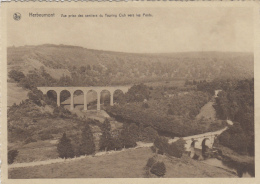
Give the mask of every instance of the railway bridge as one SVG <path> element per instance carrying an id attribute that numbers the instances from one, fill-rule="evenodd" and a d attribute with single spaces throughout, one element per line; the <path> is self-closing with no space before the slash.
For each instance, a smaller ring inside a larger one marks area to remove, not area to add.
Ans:
<path id="1" fill-rule="evenodd" d="M 87 93 L 90 91 L 95 91 L 97 94 L 97 108 L 98 112 L 100 110 L 100 106 L 101 92 L 104 91 L 109 91 L 110 95 L 110 105 L 113 106 L 114 102 L 114 92 L 118 90 L 123 91 L 121 92 L 125 93 L 129 90 L 130 86 L 103 86 L 101 87 L 96 86 L 92 87 L 38 87 L 36 88 L 44 93 L 42 94 L 46 94 L 50 91 L 55 91 L 57 95 L 57 104 L 59 107 L 61 103 L 60 100 L 60 95 L 62 91 L 66 91 L 70 92 L 71 101 L 70 104 L 70 110 L 73 110 L 74 108 L 74 93 L 79 90 L 83 92 L 84 98 L 84 110 L 87 111 L 87 102 L 88 104 Z"/>

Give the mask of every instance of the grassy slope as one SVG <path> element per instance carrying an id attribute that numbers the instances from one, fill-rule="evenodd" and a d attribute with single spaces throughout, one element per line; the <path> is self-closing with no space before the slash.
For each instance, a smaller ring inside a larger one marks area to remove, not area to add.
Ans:
<path id="1" fill-rule="evenodd" d="M 216 118 L 216 114 L 215 110 L 213 106 L 214 102 L 213 98 L 211 101 L 210 101 L 201 108 L 200 112 L 196 117 L 196 119 L 199 119 L 203 117 L 207 119 L 210 119 L 215 120 Z"/>
<path id="2" fill-rule="evenodd" d="M 22 143 L 18 142 L 14 143 L 9 143 L 8 147 L 10 148 L 8 149 L 18 149 L 19 153 L 17 157 L 16 158 L 14 163 L 20 163 L 29 162 L 46 160 L 50 159 L 54 159 L 58 158 L 57 145 L 57 141 L 55 140 L 47 140 L 43 141 L 39 141 L 27 144 Z"/>
<path id="3" fill-rule="evenodd" d="M 14 104 L 14 103 L 18 104 L 23 100 L 27 99 L 28 98 L 27 96 L 28 90 L 24 90 L 23 88 L 17 86 L 17 83 L 7 83 L 7 96 L 8 94 L 7 105 L 10 106 Z"/>
<path id="4" fill-rule="evenodd" d="M 140 178 L 145 177 L 144 173 L 144 167 L 148 159 L 154 155 L 150 149 L 151 148 L 138 148 L 140 149 L 129 150 L 112 154 L 102 156 L 94 157 L 89 157 L 69 162 L 59 163 L 41 166 L 38 166 L 23 168 L 10 169 L 8 174 L 10 178 Z M 165 156 L 160 156 L 160 160 L 164 161 L 167 171 L 165 176 L 166 178 L 195 177 L 237 177 L 232 174 L 228 172 L 218 168 L 211 166 L 205 164 L 197 161 L 192 160 L 189 158 L 185 157 L 181 159 L 173 158 L 169 158 Z"/>

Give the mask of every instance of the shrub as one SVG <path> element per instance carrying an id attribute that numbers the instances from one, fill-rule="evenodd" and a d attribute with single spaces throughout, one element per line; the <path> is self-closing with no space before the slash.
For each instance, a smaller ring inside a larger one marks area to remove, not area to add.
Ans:
<path id="1" fill-rule="evenodd" d="M 185 149 L 185 146 L 184 146 L 186 142 L 182 139 L 177 140 L 176 142 L 174 142 L 168 146 L 167 153 L 172 156 L 179 158 L 181 158 L 183 153 L 184 153 Z"/>
<path id="2" fill-rule="evenodd" d="M 154 157 L 150 157 L 152 158 L 149 158 L 147 162 L 146 167 L 151 168 L 156 162 L 155 158 Z"/>
<path id="3" fill-rule="evenodd" d="M 18 150 L 11 150 L 9 151 L 8 152 L 8 164 L 12 164 L 17 156 L 18 156 L 18 152 L 19 154 Z"/>
<path id="4" fill-rule="evenodd" d="M 154 164 L 151 169 L 150 172 L 160 177 L 164 176 L 166 172 L 166 168 L 164 163 L 162 162 L 158 162 Z"/>
<path id="5" fill-rule="evenodd" d="M 151 149 L 153 153 L 156 153 L 156 147 L 154 146 L 152 146 Z"/>
<path id="6" fill-rule="evenodd" d="M 157 137 L 154 142 L 154 146 L 158 149 L 158 154 L 162 154 L 167 153 L 168 155 L 173 156 L 179 158 L 181 157 L 185 150 L 185 146 L 184 146 L 186 142 L 182 139 L 176 140 L 178 141 L 171 143 L 173 144 L 169 144 L 167 139 L 163 137 Z"/>
<path id="7" fill-rule="evenodd" d="M 25 79 L 25 74 L 24 76 L 23 72 L 15 70 L 11 70 L 8 74 L 8 76 L 12 79 L 17 82 L 20 82 L 24 77 Z"/>
<path id="8" fill-rule="evenodd" d="M 44 141 L 45 140 L 53 139 L 54 138 L 51 134 L 47 133 L 43 133 L 45 134 L 40 135 L 40 139 Z"/>
<path id="9" fill-rule="evenodd" d="M 37 142 L 37 140 L 31 137 L 30 137 L 25 140 L 25 144 L 28 144 L 32 142 Z"/>
<path id="10" fill-rule="evenodd" d="M 63 133 L 63 135 L 59 142 L 57 146 L 57 150 L 58 150 L 59 157 L 67 159 L 65 158 L 72 158 L 74 155 L 74 151 L 72 146 L 71 141 L 70 139 L 66 137 L 66 133 Z"/>
<path id="11" fill-rule="evenodd" d="M 144 141 L 151 142 L 149 141 L 154 142 L 156 138 L 157 136 L 158 138 L 158 134 L 156 130 L 149 126 L 145 128 L 142 133 L 142 140 Z"/>
<path id="12" fill-rule="evenodd" d="M 162 137 L 159 137 L 159 136 L 155 139 L 154 144 L 154 146 L 158 149 L 158 153 L 161 154 L 163 154 L 167 152 L 168 147 L 169 143 L 168 145 L 168 141 L 166 138 Z"/>

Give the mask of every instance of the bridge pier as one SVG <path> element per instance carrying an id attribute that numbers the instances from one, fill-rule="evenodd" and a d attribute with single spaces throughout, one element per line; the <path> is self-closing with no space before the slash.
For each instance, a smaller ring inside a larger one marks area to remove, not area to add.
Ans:
<path id="1" fill-rule="evenodd" d="M 97 111 L 100 111 L 100 93 L 101 92 L 97 91 Z"/>
<path id="2" fill-rule="evenodd" d="M 113 92 L 110 92 L 110 106 L 113 106 L 114 105 L 113 98 Z"/>
<path id="3" fill-rule="evenodd" d="M 57 105 L 59 108 L 60 104 L 60 92 L 58 91 L 56 91 L 57 97 Z"/>
<path id="4" fill-rule="evenodd" d="M 73 110 L 74 108 L 74 93 L 70 92 L 71 93 L 71 97 L 70 110 Z"/>
<path id="5" fill-rule="evenodd" d="M 84 94 L 84 111 L 87 111 L 87 91 L 85 91 Z"/>

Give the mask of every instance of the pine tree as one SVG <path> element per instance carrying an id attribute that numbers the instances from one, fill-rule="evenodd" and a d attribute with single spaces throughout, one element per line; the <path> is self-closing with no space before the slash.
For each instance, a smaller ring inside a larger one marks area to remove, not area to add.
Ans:
<path id="1" fill-rule="evenodd" d="M 87 125 L 85 125 L 84 129 L 82 131 L 82 137 L 80 146 L 79 150 L 80 148 L 80 155 L 89 155 L 95 152 L 95 146 L 94 142 L 93 133 L 91 131 L 90 127 Z"/>
<path id="2" fill-rule="evenodd" d="M 106 118 L 104 122 L 103 123 L 102 127 L 103 131 L 110 131 L 111 129 L 111 125 L 108 119 Z"/>
<path id="3" fill-rule="evenodd" d="M 102 150 L 108 151 L 109 150 L 113 150 L 114 148 L 114 140 L 111 135 L 109 131 L 108 130 L 104 130 L 101 136 L 99 144 L 99 149 Z"/>
<path id="4" fill-rule="evenodd" d="M 110 133 L 111 127 L 110 123 L 108 119 L 105 119 L 105 120 L 102 127 L 102 132 L 103 130 L 99 143 L 99 149 L 102 150 L 108 151 L 109 150 L 113 150 L 114 148 L 114 140 Z"/>
<path id="5" fill-rule="evenodd" d="M 58 154 L 59 152 L 59 157 L 67 159 L 68 158 L 72 158 L 74 155 L 73 147 L 72 146 L 71 141 L 68 137 L 67 139 L 66 133 L 63 133 L 63 135 L 59 142 L 57 146 Z"/>
<path id="6" fill-rule="evenodd" d="M 135 135 L 132 134 L 129 128 L 129 126 L 126 126 L 121 132 L 120 137 L 123 147 L 127 148 L 134 147 L 138 144 L 136 144 L 136 139 Z"/>

